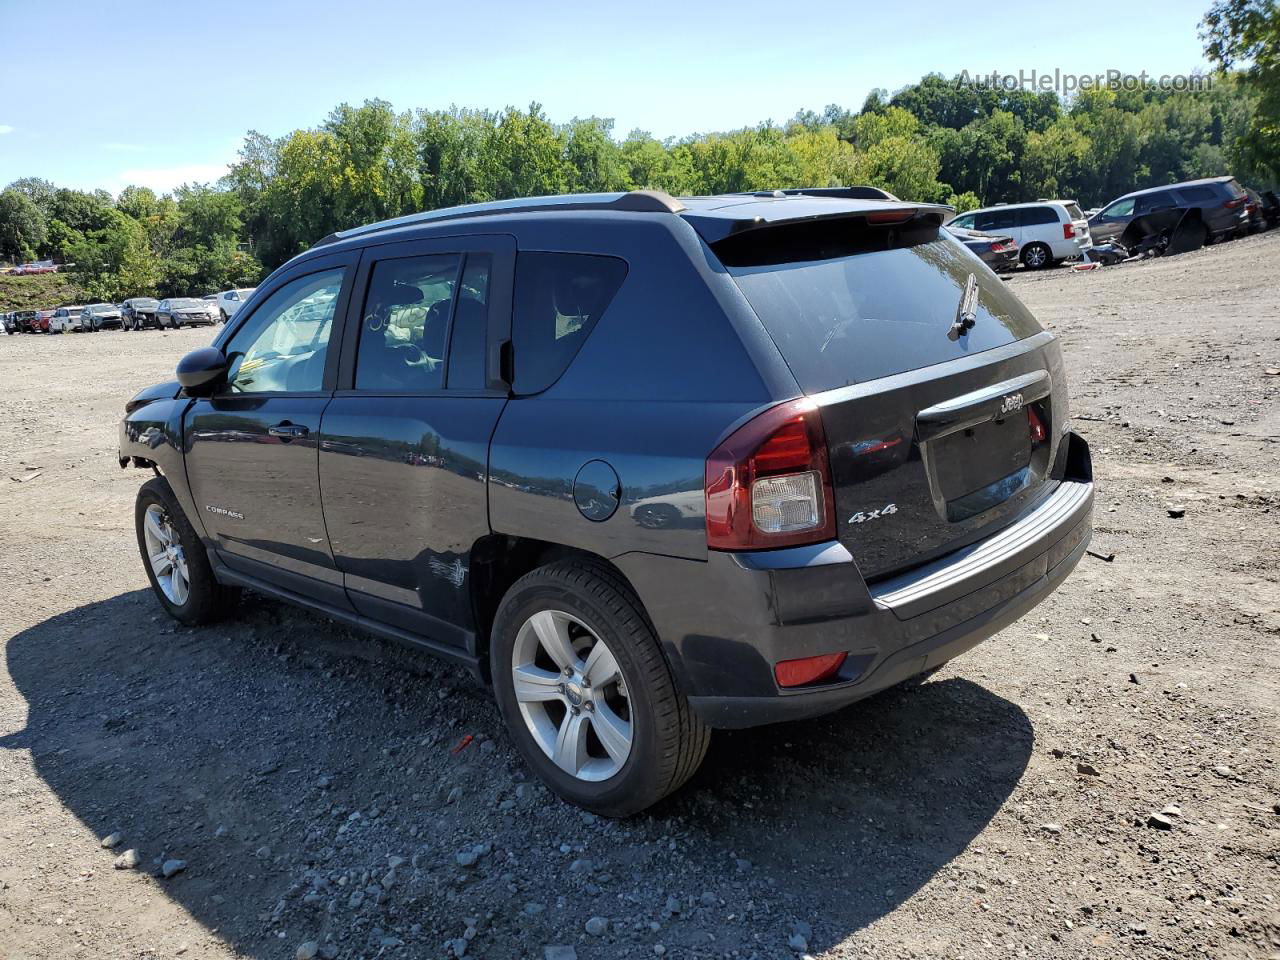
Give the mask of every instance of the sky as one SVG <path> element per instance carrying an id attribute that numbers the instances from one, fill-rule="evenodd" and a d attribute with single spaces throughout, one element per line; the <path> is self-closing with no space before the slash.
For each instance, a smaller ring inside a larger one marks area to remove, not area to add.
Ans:
<path id="1" fill-rule="evenodd" d="M 731 2 L 568 3 L 503 0 L 439 3 L 423 0 L 151 2 L 37 4 L 24 0 L 0 0 L 0 186 L 22 176 L 40 176 L 62 186 L 117 192 L 131 182 L 166 191 L 182 183 L 216 181 L 250 129 L 274 136 L 319 125 L 336 104 L 381 97 L 399 109 L 541 105 L 553 123 L 591 116 L 614 118 L 617 137 L 639 128 L 660 138 L 732 129 L 836 103 L 856 110 L 872 88 L 899 89 L 933 70 L 947 75 L 1031 72 L 1184 74 L 1207 67 L 1196 28 L 1210 0 L 1123 3 L 1023 4 L 809 2 L 799 7 L 746 0 Z"/>

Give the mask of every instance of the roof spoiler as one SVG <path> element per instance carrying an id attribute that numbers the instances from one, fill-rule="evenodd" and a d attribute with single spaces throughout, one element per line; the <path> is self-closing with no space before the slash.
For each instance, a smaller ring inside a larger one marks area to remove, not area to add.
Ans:
<path id="1" fill-rule="evenodd" d="M 738 195 L 751 196 L 762 198 L 796 196 L 809 196 L 836 199 L 871 200 L 884 200 L 897 201 L 899 198 L 883 189 L 868 185 L 851 185 L 847 186 L 787 188 L 747 192 Z"/>

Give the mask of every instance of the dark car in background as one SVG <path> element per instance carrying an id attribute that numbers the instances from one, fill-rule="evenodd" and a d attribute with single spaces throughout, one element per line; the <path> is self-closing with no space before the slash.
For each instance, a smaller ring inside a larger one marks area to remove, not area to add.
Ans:
<path id="1" fill-rule="evenodd" d="M 945 229 L 955 237 L 992 269 L 998 273 L 1009 273 L 1016 269 L 1019 259 L 1019 250 L 1017 244 L 1012 237 L 987 234 L 949 224 Z"/>
<path id="2" fill-rule="evenodd" d="M 162 609 L 188 625 L 232 614 L 241 587 L 303 605 L 323 616 L 454 660 L 491 688 L 510 735 L 530 767 L 561 797 L 608 816 L 634 814 L 679 787 L 701 764 L 712 728 L 739 728 L 828 713 L 885 688 L 920 678 L 1026 614 L 1060 584 L 1083 555 L 1091 533 L 1093 478 L 1087 444 L 1071 430 L 1061 348 L 1012 292 L 940 226 L 949 208 L 898 201 L 785 195 L 680 198 L 643 191 L 503 201 L 425 213 L 333 234 L 273 272 L 215 338 L 177 363 L 177 380 L 145 389 L 126 403 L 117 460 L 153 472 L 136 497 L 135 524 L 142 563 Z"/>
<path id="3" fill-rule="evenodd" d="M 15 332 L 22 333 L 33 333 L 38 332 L 39 311 L 16 311 L 13 315 L 13 319 L 15 327 Z"/>
<path id="4" fill-rule="evenodd" d="M 1197 180 L 1131 192 L 1107 205 L 1088 221 L 1095 242 L 1100 243 L 1118 240 L 1134 219 L 1163 211 L 1177 210 L 1188 211 L 1202 221 L 1204 243 L 1226 239 L 1246 231 L 1249 226 L 1248 197 L 1243 187 L 1231 175 Z"/>
<path id="5" fill-rule="evenodd" d="M 156 315 L 159 304 L 158 299 L 147 297 L 128 298 L 120 304 L 123 329 L 134 331 L 143 329 L 149 326 L 159 326 Z"/>
<path id="6" fill-rule="evenodd" d="M 193 298 L 171 298 L 160 301 L 156 309 L 156 326 L 176 329 L 180 327 L 203 324 L 214 325 L 220 319 L 216 301 Z"/>

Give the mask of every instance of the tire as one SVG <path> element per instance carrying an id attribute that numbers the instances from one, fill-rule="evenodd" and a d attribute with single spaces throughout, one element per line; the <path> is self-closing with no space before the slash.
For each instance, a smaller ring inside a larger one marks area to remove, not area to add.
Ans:
<path id="1" fill-rule="evenodd" d="M 494 690 L 499 710 L 520 753 L 546 785 L 565 800 L 606 817 L 626 817 L 645 809 L 680 787 L 696 771 L 706 753 L 710 735 L 678 690 L 651 623 L 636 596 L 616 573 L 602 564 L 573 558 L 541 567 L 520 578 L 506 593 L 497 612 L 489 648 Z M 619 678 L 589 686 L 592 658 L 575 660 L 584 670 L 565 676 L 549 656 L 540 667 L 525 657 L 530 646 L 544 656 L 548 648 L 541 645 L 533 616 L 567 618 L 565 635 L 585 653 L 603 641 L 617 670 L 601 672 L 596 660 L 596 676 L 615 675 Z M 579 751 L 566 751 L 570 765 L 584 757 L 579 775 L 556 763 L 543 745 L 549 732 L 557 752 L 568 722 L 586 728 Z M 529 720 L 516 697 L 514 671 L 517 665 L 536 681 L 522 686 L 544 692 L 538 701 L 526 702 L 525 708 L 541 721 L 541 743 L 537 721 Z M 627 730 L 628 748 L 622 761 L 604 747 L 597 730 L 616 729 L 620 719 Z M 549 689 L 562 680 L 559 694 Z M 583 706 L 573 707 L 575 696 Z"/>
<path id="2" fill-rule="evenodd" d="M 225 310 L 220 310 L 220 320 L 223 325 L 228 324 L 229 318 Z"/>
<path id="3" fill-rule="evenodd" d="M 1043 243 L 1035 242 L 1024 247 L 1021 254 L 1021 259 L 1025 267 L 1030 270 L 1043 269 L 1052 263 L 1052 253 L 1049 247 Z"/>
<path id="4" fill-rule="evenodd" d="M 233 609 L 239 598 L 240 589 L 219 584 L 215 579 L 204 547 L 178 503 L 167 481 L 161 477 L 156 477 L 144 483 L 139 491 L 135 506 L 135 528 L 143 565 L 156 596 L 168 614 L 187 626 L 197 626 L 214 622 L 224 617 Z M 167 528 L 171 542 L 177 548 L 176 557 L 171 559 L 170 569 L 185 569 L 187 585 L 185 592 L 169 588 L 161 581 L 148 544 L 148 517 L 157 513 L 162 519 L 161 526 Z"/>
<path id="5" fill-rule="evenodd" d="M 170 328 L 173 330 L 177 330 L 181 328 L 181 325 L 179 321 L 176 316 L 171 316 L 170 321 Z"/>

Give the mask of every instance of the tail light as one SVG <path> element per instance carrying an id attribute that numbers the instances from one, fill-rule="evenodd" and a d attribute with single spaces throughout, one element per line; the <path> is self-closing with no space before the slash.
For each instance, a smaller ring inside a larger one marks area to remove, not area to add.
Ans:
<path id="1" fill-rule="evenodd" d="M 1068 222 L 1063 224 L 1063 235 L 1064 239 L 1073 239 L 1075 236 L 1075 227 L 1073 223 Z"/>
<path id="2" fill-rule="evenodd" d="M 1005 252 L 1011 249 L 1011 242 L 1007 241 L 1000 241 L 993 244 L 991 248 L 993 252 Z"/>
<path id="3" fill-rule="evenodd" d="M 720 550 L 761 549 L 814 543 L 835 538 L 834 498 L 825 435 L 817 405 L 804 398 L 774 406 L 737 429 L 708 456 L 705 467 L 706 533 L 708 548 Z"/>
<path id="4" fill-rule="evenodd" d="M 1047 434 L 1045 427 L 1042 420 L 1033 407 L 1028 406 L 1027 410 L 1030 435 L 1033 444 L 1039 444 L 1045 441 Z"/>
<path id="5" fill-rule="evenodd" d="M 1228 209 L 1236 209 L 1243 205 L 1245 201 L 1246 197 L 1236 197 L 1224 203 L 1224 207 Z"/>

